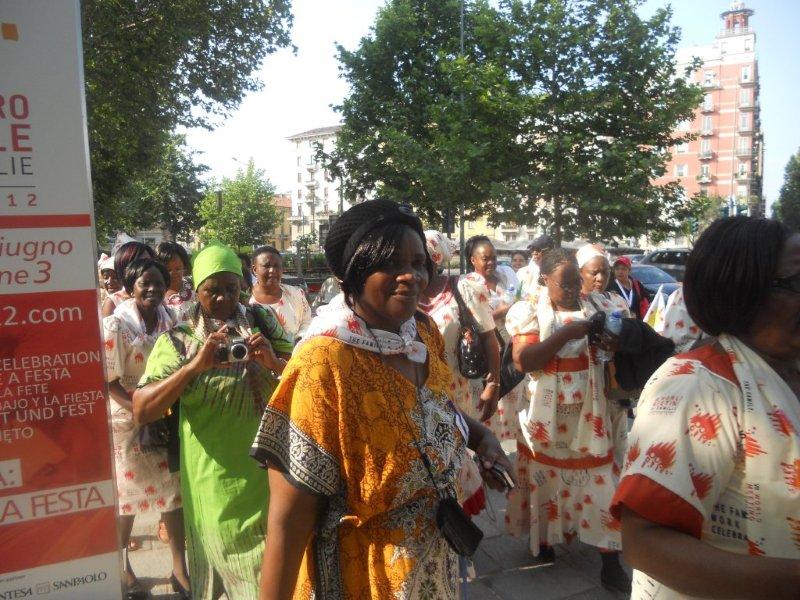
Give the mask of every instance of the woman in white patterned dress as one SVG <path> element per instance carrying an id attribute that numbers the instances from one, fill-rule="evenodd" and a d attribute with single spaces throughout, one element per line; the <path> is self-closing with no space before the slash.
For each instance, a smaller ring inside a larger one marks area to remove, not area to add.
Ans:
<path id="1" fill-rule="evenodd" d="M 512 337 L 515 367 L 531 375 L 527 379 L 529 406 L 522 416 L 525 443 L 518 444 L 517 478 L 521 485 L 509 494 L 507 525 L 513 535 L 530 535 L 530 552 L 547 560 L 555 559 L 553 545 L 577 538 L 600 549 L 603 562 L 601 581 L 607 587 L 623 591 L 630 590 L 630 582 L 620 565 L 617 553 L 621 547 L 619 522 L 609 512 L 618 474 L 615 464 L 611 417 L 605 392 L 604 367 L 598 356 L 598 346 L 589 342 L 589 318 L 599 310 L 609 314 L 616 308 L 605 298 L 597 294 L 581 295 L 582 280 L 575 258 L 563 249 L 546 251 L 540 267 L 545 286 L 527 300 L 514 304 L 505 321 Z"/>
<path id="2" fill-rule="evenodd" d="M 263 246 L 254 251 L 252 268 L 253 278 L 252 294 L 249 301 L 250 305 L 260 305 L 275 312 L 281 325 L 287 333 L 291 334 L 296 342 L 303 336 L 311 321 L 311 310 L 304 293 L 300 288 L 282 283 L 283 266 L 282 257 L 278 250 L 270 246 Z"/>
<path id="3" fill-rule="evenodd" d="M 127 547 L 136 514 L 152 511 L 159 511 L 169 533 L 173 564 L 171 580 L 177 591 L 188 590 L 189 585 L 184 558 L 185 540 L 179 486 L 179 474 L 169 472 L 166 449 L 142 448 L 139 443 L 141 428 L 133 420 L 131 396 L 144 372 L 148 357 L 157 337 L 174 326 L 174 318 L 162 304 L 168 275 L 165 267 L 153 259 L 144 258 L 135 260 L 127 266 L 123 280 L 126 292 L 132 297 L 118 305 L 113 314 L 103 320 L 107 378 L 109 385 L 116 477 L 119 500 L 121 543 L 123 548 Z M 145 598 L 146 594 L 133 573 L 126 554 L 124 567 L 129 598 Z"/>

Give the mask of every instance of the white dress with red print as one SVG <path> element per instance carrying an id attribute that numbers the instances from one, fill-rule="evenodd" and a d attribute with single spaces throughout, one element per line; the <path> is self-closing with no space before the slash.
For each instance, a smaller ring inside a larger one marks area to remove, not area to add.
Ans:
<path id="1" fill-rule="evenodd" d="M 506 521 L 509 533 L 520 536 L 530 535 L 529 550 L 537 556 L 540 545 L 553 545 L 577 538 L 585 543 L 601 548 L 618 550 L 621 546 L 619 521 L 610 514 L 610 507 L 620 468 L 614 463 L 614 445 L 611 436 L 613 415 L 605 397 L 603 365 L 598 362 L 596 350 L 590 347 L 587 337 L 566 343 L 542 372 L 530 373 L 524 382 L 529 407 L 519 413 L 525 442 L 518 444 L 517 473 L 519 486 L 510 493 Z M 564 312 L 554 311 L 545 287 L 539 293 L 514 305 L 507 315 L 506 324 L 516 343 L 525 345 L 538 343 L 574 320 L 589 318 L 597 309 L 584 297 L 579 310 Z M 615 311 L 617 307 L 601 296 L 593 294 L 592 299 L 603 312 Z"/>
<path id="2" fill-rule="evenodd" d="M 482 380 L 471 380 L 462 376 L 459 370 L 456 349 L 459 339 L 460 326 L 458 305 L 449 280 L 447 284 L 440 294 L 427 305 L 420 304 L 420 309 L 427 313 L 437 325 L 444 339 L 445 345 L 445 357 L 453 376 L 452 390 L 455 403 L 460 410 L 471 417 L 479 420 L 481 412 L 477 408 L 483 388 Z M 489 305 L 489 292 L 485 285 L 485 279 L 476 273 L 471 273 L 458 278 L 458 289 L 465 304 L 475 320 L 481 333 L 494 330 L 495 324 Z M 516 439 L 519 428 L 516 416 L 516 402 L 510 405 L 507 397 L 500 399 L 497 412 L 485 423 L 499 439 Z"/>
<path id="3" fill-rule="evenodd" d="M 152 511 L 167 512 L 181 507 L 179 473 L 169 473 L 166 451 L 161 449 L 143 450 L 139 445 L 140 428 L 134 422 L 132 413 L 110 397 L 110 404 L 116 478 L 119 497 L 119 512 L 123 515 Z M 175 323 L 174 317 L 163 305 L 159 307 L 157 327 L 150 335 L 146 333 L 144 323 L 132 298 L 120 304 L 112 315 L 103 319 L 107 380 L 111 382 L 118 379 L 125 390 L 132 393 L 145 369 L 148 357 L 158 335 L 170 329 Z"/>
<path id="4" fill-rule="evenodd" d="M 716 548 L 733 553 L 800 560 L 800 402 L 785 382 L 754 352 L 737 339 L 723 334 L 717 342 L 669 359 L 649 380 L 640 399 L 638 415 L 632 428 L 624 473 L 612 508 L 616 514 L 623 504 L 648 520 L 687 533 Z M 671 589 L 640 572 L 634 570 L 632 600 L 686 600 L 690 598 Z"/>
<path id="5" fill-rule="evenodd" d="M 710 337 L 699 328 L 688 313 L 683 294 L 683 288 L 679 287 L 668 298 L 664 311 L 662 320 L 657 321 L 655 328 L 657 333 L 672 340 L 675 344 L 676 353 L 688 352 L 698 341 Z"/>
<path id="6" fill-rule="evenodd" d="M 278 302 L 271 304 L 259 304 L 252 295 L 248 304 L 253 305 L 258 304 L 262 306 L 271 308 L 274 312 L 285 331 L 293 336 L 294 340 L 302 338 L 311 323 L 312 312 L 304 293 L 300 288 L 286 284 L 280 283 L 282 297 Z"/>

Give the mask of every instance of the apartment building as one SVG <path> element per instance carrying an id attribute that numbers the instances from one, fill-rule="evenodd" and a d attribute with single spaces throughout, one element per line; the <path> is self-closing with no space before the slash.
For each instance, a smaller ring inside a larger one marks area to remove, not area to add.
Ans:
<path id="1" fill-rule="evenodd" d="M 290 192 L 282 194 L 275 194 L 273 201 L 279 215 L 280 220 L 271 232 L 268 233 L 265 240 L 268 245 L 271 245 L 280 251 L 283 252 L 291 249 L 291 225 L 290 221 L 292 214 L 292 200 Z"/>
<path id="2" fill-rule="evenodd" d="M 723 25 L 712 44 L 681 49 L 677 53 L 678 72 L 682 72 L 695 56 L 701 58 L 702 66 L 690 75 L 690 80 L 700 85 L 704 93 L 703 100 L 693 118 L 677 125 L 680 132 L 691 131 L 698 135 L 696 140 L 674 147 L 667 174 L 655 182 L 660 184 L 676 180 L 680 181 L 689 198 L 697 193 L 725 198 L 730 205 L 736 205 L 752 214 L 764 214 L 762 187 L 763 139 L 759 114 L 759 77 L 756 50 L 756 34 L 749 22 L 755 11 L 745 7 L 744 2 L 734 2 L 721 15 Z"/>

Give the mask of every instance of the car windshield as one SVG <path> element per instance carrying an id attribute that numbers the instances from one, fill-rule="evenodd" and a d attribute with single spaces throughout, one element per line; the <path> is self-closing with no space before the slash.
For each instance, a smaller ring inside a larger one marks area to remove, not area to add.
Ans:
<path id="1" fill-rule="evenodd" d="M 643 283 L 648 284 L 671 283 L 677 283 L 676 279 L 667 273 L 660 269 L 652 266 L 639 265 L 633 267 L 631 271 L 631 276 Z"/>

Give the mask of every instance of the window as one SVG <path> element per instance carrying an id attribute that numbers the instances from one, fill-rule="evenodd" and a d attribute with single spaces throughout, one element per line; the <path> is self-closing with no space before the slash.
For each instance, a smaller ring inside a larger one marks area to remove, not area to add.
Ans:
<path id="1" fill-rule="evenodd" d="M 677 153 L 680 154 L 684 154 L 688 152 L 689 148 L 689 144 L 687 143 L 681 143 L 676 146 Z"/>
<path id="2" fill-rule="evenodd" d="M 748 194 L 748 190 L 747 186 L 742 185 L 737 187 L 737 197 L 740 198 L 746 198 Z"/>
<path id="3" fill-rule="evenodd" d="M 753 42 L 752 38 L 749 37 L 744 40 L 744 47 L 745 51 L 752 51 L 753 47 Z"/>
<path id="4" fill-rule="evenodd" d="M 675 166 L 675 176 L 678 177 L 684 177 L 688 175 L 688 166 L 685 164 L 680 164 Z"/>
<path id="5" fill-rule="evenodd" d="M 739 176 L 743 176 L 747 174 L 747 164 L 743 162 L 738 163 L 738 174 Z"/>
<path id="6" fill-rule="evenodd" d="M 705 116 L 703 117 L 702 126 L 702 130 L 705 131 L 711 131 L 712 129 L 712 117 L 710 116 Z"/>
<path id="7" fill-rule="evenodd" d="M 300 183 L 302 182 L 302 174 L 303 173 L 299 172 L 297 174 L 297 182 Z"/>
<path id="8" fill-rule="evenodd" d="M 710 169 L 709 165 L 705 164 L 702 164 L 700 168 L 700 173 L 701 177 L 706 177 L 710 176 Z"/>
<path id="9" fill-rule="evenodd" d="M 738 154 L 742 155 L 746 154 L 750 154 L 750 147 L 749 143 L 747 139 L 740 139 L 738 147 Z"/>
<path id="10" fill-rule="evenodd" d="M 704 96 L 703 107 L 704 110 L 712 110 L 713 108 L 713 99 L 712 94 L 708 93 L 707 92 Z"/>
<path id="11" fill-rule="evenodd" d="M 751 67 L 748 65 L 741 68 L 741 81 L 744 82 L 748 82 L 750 81 L 751 71 Z"/>
<path id="12" fill-rule="evenodd" d="M 740 114 L 739 127 L 740 131 L 749 131 L 749 115 L 745 113 L 746 114 Z"/>
<path id="13" fill-rule="evenodd" d="M 301 158 L 298 154 L 297 158 L 296 163 L 297 161 L 297 166 L 301 166 Z"/>
<path id="14" fill-rule="evenodd" d="M 466 223 L 466 228 L 469 230 L 474 230 L 474 222 L 468 221 Z"/>
<path id="15" fill-rule="evenodd" d="M 706 70 L 704 73 L 703 81 L 703 85 L 710 86 L 714 84 L 716 75 L 714 71 Z"/>
<path id="16" fill-rule="evenodd" d="M 323 191 L 324 197 L 326 199 L 327 199 L 329 194 L 329 190 L 328 187 L 325 187 Z"/>
<path id="17" fill-rule="evenodd" d="M 701 141 L 700 148 L 701 154 L 706 154 L 711 152 L 711 143 L 709 139 L 702 139 Z"/>
<path id="18" fill-rule="evenodd" d="M 297 197 L 298 199 L 302 199 L 302 190 L 298 189 L 297 192 Z"/>
<path id="19" fill-rule="evenodd" d="M 740 89 L 740 106 L 746 107 L 750 105 L 750 90 L 746 89 Z"/>

